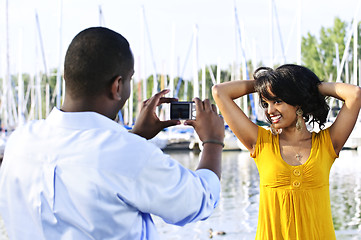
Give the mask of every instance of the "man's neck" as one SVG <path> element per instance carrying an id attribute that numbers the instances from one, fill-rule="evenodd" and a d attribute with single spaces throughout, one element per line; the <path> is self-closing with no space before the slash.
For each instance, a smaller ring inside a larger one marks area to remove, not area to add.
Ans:
<path id="1" fill-rule="evenodd" d="M 77 99 L 75 100 L 70 98 L 65 97 L 64 102 L 60 109 L 61 111 L 68 112 L 86 112 L 84 111 L 96 112 L 105 116 L 111 119 L 115 118 L 116 114 L 109 104 L 108 101 L 94 98 L 87 100 L 81 99 Z"/>

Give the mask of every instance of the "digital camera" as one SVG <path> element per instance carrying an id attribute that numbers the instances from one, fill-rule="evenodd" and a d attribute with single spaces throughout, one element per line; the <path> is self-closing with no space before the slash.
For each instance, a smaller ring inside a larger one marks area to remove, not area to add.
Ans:
<path id="1" fill-rule="evenodd" d="M 195 103 L 193 102 L 171 102 L 170 105 L 170 119 L 185 120 L 191 119 L 195 119 L 196 117 Z"/>

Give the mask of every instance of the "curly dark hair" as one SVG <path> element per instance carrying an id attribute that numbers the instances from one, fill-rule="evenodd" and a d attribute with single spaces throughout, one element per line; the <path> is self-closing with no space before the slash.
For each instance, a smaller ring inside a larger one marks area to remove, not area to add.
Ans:
<path id="1" fill-rule="evenodd" d="M 265 98 L 269 100 L 281 100 L 288 104 L 295 106 L 299 106 L 302 110 L 305 121 L 313 124 L 318 123 L 321 130 L 326 122 L 329 109 L 330 109 L 326 102 L 325 96 L 322 95 L 318 90 L 318 85 L 322 83 L 319 78 L 309 69 L 303 66 L 291 64 L 286 64 L 279 67 L 274 70 L 266 67 L 259 67 L 254 73 L 254 79 L 256 80 L 255 87 L 256 92 L 258 92 L 260 99 Z"/>

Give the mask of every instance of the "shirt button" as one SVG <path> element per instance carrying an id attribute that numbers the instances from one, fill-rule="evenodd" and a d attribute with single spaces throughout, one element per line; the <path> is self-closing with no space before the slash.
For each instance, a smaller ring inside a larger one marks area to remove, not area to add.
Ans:
<path id="1" fill-rule="evenodd" d="M 301 174 L 301 173 L 299 169 L 295 169 L 294 168 L 293 173 L 295 176 L 300 176 Z"/>
<path id="2" fill-rule="evenodd" d="M 293 183 L 293 186 L 296 187 L 300 187 L 301 183 L 297 180 L 296 179 Z"/>

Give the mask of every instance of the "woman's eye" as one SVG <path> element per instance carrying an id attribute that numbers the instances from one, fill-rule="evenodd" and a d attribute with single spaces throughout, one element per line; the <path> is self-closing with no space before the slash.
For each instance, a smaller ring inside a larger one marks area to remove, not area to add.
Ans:
<path id="1" fill-rule="evenodd" d="M 264 102 L 261 102 L 261 106 L 264 108 L 268 108 L 268 103 Z"/>
<path id="2" fill-rule="evenodd" d="M 282 103 L 282 101 L 280 100 L 276 100 L 275 103 L 276 104 Z"/>

